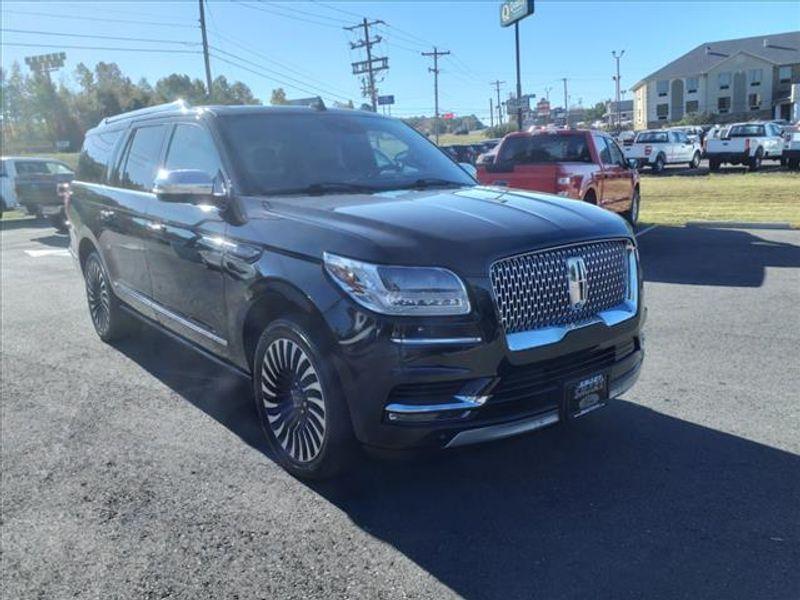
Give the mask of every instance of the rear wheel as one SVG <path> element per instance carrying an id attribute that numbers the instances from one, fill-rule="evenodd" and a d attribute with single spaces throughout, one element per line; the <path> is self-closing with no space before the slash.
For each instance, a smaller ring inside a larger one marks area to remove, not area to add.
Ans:
<path id="1" fill-rule="evenodd" d="M 633 226 L 637 224 L 639 216 L 640 204 L 640 193 L 638 189 L 636 189 L 633 194 L 630 208 L 621 215 Z"/>
<path id="2" fill-rule="evenodd" d="M 84 266 L 84 274 L 88 305 L 91 319 L 98 336 L 105 342 L 110 342 L 125 336 L 130 331 L 131 323 L 131 317 L 122 310 L 120 303 L 113 292 L 109 279 L 97 252 L 92 252 L 87 259 Z"/>
<path id="3" fill-rule="evenodd" d="M 254 394 L 260 421 L 267 440 L 279 464 L 295 477 L 319 479 L 333 476 L 345 468 L 350 461 L 355 444 L 346 403 L 329 360 L 325 359 L 323 344 L 302 325 L 300 319 L 281 319 L 270 324 L 262 334 L 255 353 L 253 369 Z"/>
<path id="4" fill-rule="evenodd" d="M 720 167 L 720 161 L 721 160 L 712 158 L 710 159 L 709 160 L 709 169 L 711 172 L 715 172 L 719 171 Z"/>
<path id="5" fill-rule="evenodd" d="M 664 171 L 665 163 L 665 158 L 661 153 L 656 158 L 656 160 L 652 167 L 652 172 L 659 174 Z"/>
<path id="6" fill-rule="evenodd" d="M 787 162 L 788 168 L 792 170 L 797 170 L 800 166 L 800 159 L 794 158 L 789 158 Z"/>
<path id="7" fill-rule="evenodd" d="M 763 158 L 763 151 L 760 147 L 756 152 L 754 156 L 749 159 L 748 167 L 750 171 L 757 171 L 761 166 Z"/>
<path id="8" fill-rule="evenodd" d="M 691 169 L 695 169 L 699 166 L 701 159 L 701 157 L 700 152 L 695 152 L 692 159 L 689 164 L 689 168 Z"/>

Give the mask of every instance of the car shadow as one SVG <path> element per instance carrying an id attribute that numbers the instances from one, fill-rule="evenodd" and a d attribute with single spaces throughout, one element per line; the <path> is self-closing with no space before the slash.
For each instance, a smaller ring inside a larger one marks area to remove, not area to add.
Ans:
<path id="1" fill-rule="evenodd" d="M 800 456 L 675 418 L 621 399 L 571 425 L 559 426 L 531 435 L 457 451 L 440 452 L 402 461 L 359 460 L 349 476 L 308 486 L 347 514 L 355 525 L 400 552 L 464 598 L 714 598 L 739 599 L 792 597 L 800 587 L 797 565 L 800 560 Z M 136 338 L 116 344 L 120 350 L 185 399 L 269 458 L 258 424 L 249 380 L 189 350 L 148 326 Z"/>
<path id="2" fill-rule="evenodd" d="M 53 229 L 52 224 L 45 220 L 32 217 L 23 217 L 16 219 L 0 219 L 0 231 L 11 231 L 21 229 L 41 229 L 48 228 Z"/>
<path id="3" fill-rule="evenodd" d="M 53 234 L 44 236 L 31 238 L 31 241 L 42 245 L 61 248 L 69 248 L 69 236 L 64 234 Z"/>
<path id="4" fill-rule="evenodd" d="M 652 282 L 722 286 L 757 287 L 763 285 L 767 267 L 800 268 L 800 245 L 767 239 L 754 230 L 730 229 L 699 226 L 676 227 L 660 225 L 639 239 L 639 248 L 645 280 Z"/>

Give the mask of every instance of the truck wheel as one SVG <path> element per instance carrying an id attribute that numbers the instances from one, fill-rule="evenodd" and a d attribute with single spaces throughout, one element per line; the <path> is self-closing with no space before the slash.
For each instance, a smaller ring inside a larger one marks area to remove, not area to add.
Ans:
<path id="1" fill-rule="evenodd" d="M 322 344 L 310 329 L 303 326 L 300 319 L 288 318 L 274 321 L 262 333 L 254 356 L 253 379 L 256 407 L 265 436 L 277 462 L 292 475 L 299 478 L 320 479 L 331 477 L 342 471 L 352 459 L 355 443 L 346 402 L 330 361 L 325 358 Z"/>
<path id="2" fill-rule="evenodd" d="M 106 343 L 123 337 L 131 330 L 132 318 L 124 312 L 112 289 L 111 283 L 97 252 L 92 252 L 87 259 L 84 266 L 84 276 L 89 310 L 91 319 L 98 336 Z"/>
<path id="3" fill-rule="evenodd" d="M 710 159 L 709 160 L 709 171 L 713 172 L 717 172 L 720 168 L 720 164 L 721 164 L 719 159 L 712 158 Z"/>
<path id="4" fill-rule="evenodd" d="M 637 224 L 639 216 L 640 206 L 640 193 L 637 188 L 634 192 L 631 203 L 631 207 L 626 211 L 621 214 L 633 227 Z"/>
<path id="5" fill-rule="evenodd" d="M 749 159 L 748 167 L 750 172 L 757 171 L 761 166 L 762 161 L 763 157 L 763 149 L 759 148 L 754 156 Z"/>
<path id="6" fill-rule="evenodd" d="M 698 168 L 699 164 L 700 164 L 701 158 L 700 152 L 695 152 L 692 159 L 689 163 L 689 167 L 690 169 L 694 169 Z"/>
<path id="7" fill-rule="evenodd" d="M 653 173 L 659 174 L 664 171 L 665 163 L 665 159 L 663 155 L 659 154 L 656 159 L 655 163 L 653 164 L 652 169 Z"/>
<path id="8" fill-rule="evenodd" d="M 788 169 L 793 170 L 797 170 L 800 165 L 800 159 L 795 158 L 791 158 L 787 160 Z"/>

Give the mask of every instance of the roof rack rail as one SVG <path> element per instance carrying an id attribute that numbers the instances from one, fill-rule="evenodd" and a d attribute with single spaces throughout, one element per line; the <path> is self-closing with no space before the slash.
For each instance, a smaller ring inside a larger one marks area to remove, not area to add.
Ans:
<path id="1" fill-rule="evenodd" d="M 104 124 L 114 123 L 115 122 L 133 117 L 166 112 L 178 109 L 187 109 L 192 107 L 188 103 L 183 100 L 176 100 L 174 102 L 151 106 L 131 111 L 110 117 L 106 117 L 103 121 Z"/>

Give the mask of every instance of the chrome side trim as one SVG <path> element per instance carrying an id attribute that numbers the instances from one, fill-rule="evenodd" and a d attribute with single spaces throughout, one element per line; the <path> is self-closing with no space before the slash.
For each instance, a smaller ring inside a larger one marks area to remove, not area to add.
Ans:
<path id="1" fill-rule="evenodd" d="M 445 447 L 450 448 L 505 438 L 540 429 L 559 422 L 558 410 L 554 410 L 547 413 L 511 423 L 500 424 L 466 430 L 455 435 Z"/>
<path id="2" fill-rule="evenodd" d="M 400 338 L 394 337 L 390 339 L 393 343 L 409 345 L 472 345 L 479 344 L 483 341 L 481 337 L 463 337 L 441 338 Z"/>
<path id="3" fill-rule="evenodd" d="M 130 288 L 126 284 L 116 283 L 113 285 L 117 290 L 152 309 L 162 315 L 170 319 L 176 323 L 186 328 L 207 338 L 217 344 L 226 347 L 228 343 L 225 339 L 220 337 L 197 324 L 167 309 L 158 303 L 137 291 Z"/>
<path id="4" fill-rule="evenodd" d="M 411 414 L 417 414 L 434 413 L 446 411 L 460 411 L 476 409 L 484 405 L 489 396 L 455 396 L 455 401 L 445 403 L 424 405 L 414 405 L 398 403 L 393 403 L 386 406 L 385 411 L 388 413 Z"/>

